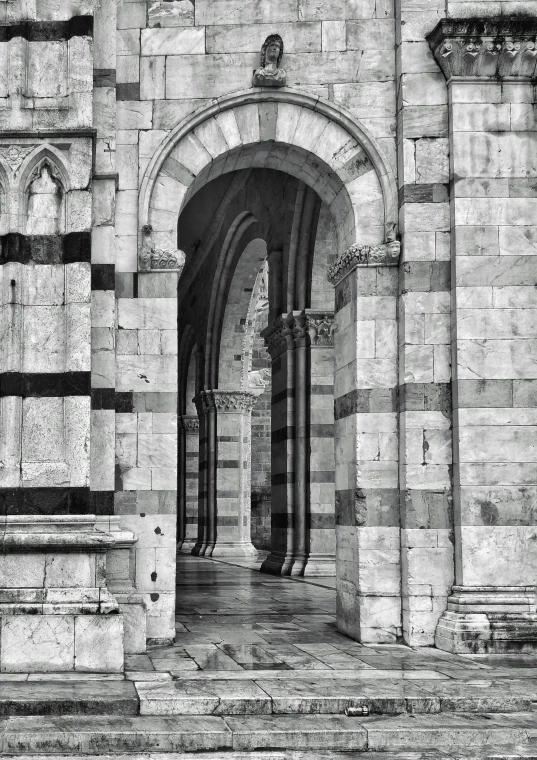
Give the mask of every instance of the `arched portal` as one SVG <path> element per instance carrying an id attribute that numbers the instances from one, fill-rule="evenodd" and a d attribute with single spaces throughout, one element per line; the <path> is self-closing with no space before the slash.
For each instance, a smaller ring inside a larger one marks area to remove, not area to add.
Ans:
<path id="1" fill-rule="evenodd" d="M 255 404 L 250 388 L 244 387 L 244 349 L 236 349 L 232 331 L 247 327 L 249 303 L 237 297 L 243 277 L 251 280 L 242 291 L 252 290 L 255 271 L 245 274 L 253 241 L 262 240 L 266 248 L 269 277 L 269 313 L 263 336 L 271 357 L 271 553 L 263 565 L 267 572 L 304 574 L 309 565 L 327 561 L 326 538 L 336 521 L 336 509 L 343 509 L 339 530 L 342 552 L 337 564 L 341 628 L 356 636 L 386 627 L 382 605 L 375 608 L 374 601 L 385 593 L 371 588 L 361 597 L 358 575 L 374 565 L 377 537 L 360 531 L 360 561 L 349 562 L 357 535 L 355 522 L 348 522 L 357 479 L 356 449 L 362 432 L 359 409 L 361 389 L 394 387 L 396 342 L 392 333 L 381 347 L 385 355 L 361 354 L 356 330 L 384 317 L 352 279 L 338 295 L 324 280 L 330 265 L 352 245 L 380 246 L 393 239 L 396 207 L 393 177 L 372 138 L 346 114 L 321 100 L 295 93 L 262 91 L 223 99 L 176 128 L 166 138 L 147 166 L 140 196 L 140 249 L 182 250 L 186 260 L 178 288 L 180 334 L 191 324 L 199 354 L 196 405 L 199 421 L 199 524 L 195 553 L 217 556 L 221 539 L 223 548 L 250 541 L 243 470 L 251 468 L 245 448 L 249 434 L 243 423 Z M 384 476 L 375 463 L 362 471 L 379 494 Z M 139 271 L 151 271 L 152 257 L 140 256 Z M 363 264 L 351 254 L 349 272 Z M 390 370 L 381 378 L 381 364 Z M 392 618 L 401 615 L 395 603 Z M 335 331 L 333 310 L 339 311 Z M 368 285 L 374 298 L 379 291 Z"/>

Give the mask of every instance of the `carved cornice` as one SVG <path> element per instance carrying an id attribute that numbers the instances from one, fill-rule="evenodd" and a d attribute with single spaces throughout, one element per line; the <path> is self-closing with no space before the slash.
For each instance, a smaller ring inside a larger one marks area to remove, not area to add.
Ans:
<path id="1" fill-rule="evenodd" d="M 228 413 L 251 412 L 257 400 L 258 395 L 249 391 L 235 390 L 210 390 L 203 391 L 195 397 L 194 401 L 199 414 L 206 414 L 211 411 L 216 411 L 219 413 Z"/>
<path id="2" fill-rule="evenodd" d="M 280 316 L 260 334 L 264 337 L 267 349 L 273 359 L 278 356 L 286 350 L 305 345 L 313 347 L 333 346 L 335 329 L 333 313 L 322 311 L 307 310 Z"/>
<path id="3" fill-rule="evenodd" d="M 530 80 L 536 77 L 537 57 L 537 17 L 519 15 L 486 18 L 446 19 L 441 20 L 427 38 L 434 56 L 447 80 L 455 77 L 497 79 L 513 78 Z"/>
<path id="4" fill-rule="evenodd" d="M 193 434 L 199 432 L 199 419 L 197 416 L 184 415 L 180 415 L 178 418 L 178 428 L 188 434 Z"/>
<path id="5" fill-rule="evenodd" d="M 327 278 L 330 283 L 335 285 L 356 268 L 363 267 L 398 266 L 400 254 L 400 245 L 399 241 L 392 241 L 387 243 L 375 246 L 370 246 L 354 245 L 349 248 L 340 256 L 336 260 L 328 269 Z"/>

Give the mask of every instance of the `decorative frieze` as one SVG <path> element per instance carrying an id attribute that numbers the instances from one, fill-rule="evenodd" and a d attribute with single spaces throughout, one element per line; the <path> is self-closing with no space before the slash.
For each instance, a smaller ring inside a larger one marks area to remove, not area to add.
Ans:
<path id="1" fill-rule="evenodd" d="M 359 245 L 357 244 L 350 247 L 340 256 L 336 260 L 330 267 L 328 271 L 327 278 L 331 284 L 336 285 L 355 268 L 364 267 L 397 266 L 399 262 L 400 254 L 400 241 L 393 240 L 384 244 L 375 246 Z"/>
<path id="2" fill-rule="evenodd" d="M 251 412 L 259 395 L 248 391 L 238 390 L 209 390 L 200 392 L 193 400 L 200 416 L 216 410 L 219 413 L 232 413 Z"/>
<path id="3" fill-rule="evenodd" d="M 527 79 L 535 78 L 537 63 L 537 17 L 515 16 L 500 16 L 502 17 L 483 18 L 443 19 L 427 37 L 432 52 L 447 80 L 456 77 L 467 78 L 471 77 L 502 79 L 513 77 Z"/>

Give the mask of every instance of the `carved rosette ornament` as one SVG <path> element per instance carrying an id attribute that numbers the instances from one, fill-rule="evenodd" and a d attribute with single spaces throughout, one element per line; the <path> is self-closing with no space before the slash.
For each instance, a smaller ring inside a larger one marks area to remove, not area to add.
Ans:
<path id="1" fill-rule="evenodd" d="M 249 391 L 237 390 L 210 390 L 203 391 L 195 397 L 194 401 L 199 414 L 206 414 L 210 411 L 216 410 L 219 413 L 234 413 L 251 412 L 257 400 L 258 395 Z"/>
<path id="2" fill-rule="evenodd" d="M 431 49 L 436 60 L 447 80 L 454 78 L 474 78 L 499 79 L 512 78 L 532 80 L 537 74 L 537 17 L 520 15 L 485 18 L 445 19 L 439 22 L 435 28 L 427 37 Z"/>
<path id="3" fill-rule="evenodd" d="M 152 230 L 151 225 L 145 225 L 142 229 L 142 244 L 139 259 L 139 270 L 155 272 L 172 271 L 181 273 L 184 267 L 186 259 L 185 253 L 181 249 L 163 248 L 159 248 L 155 246 L 152 240 Z"/>
<path id="4" fill-rule="evenodd" d="M 394 240 L 381 245 L 373 246 L 354 245 L 349 248 L 340 256 L 336 260 L 328 269 L 327 278 L 330 283 L 334 285 L 338 283 L 353 270 L 357 268 L 388 266 L 396 266 L 399 264 L 400 252 L 400 242 Z"/>

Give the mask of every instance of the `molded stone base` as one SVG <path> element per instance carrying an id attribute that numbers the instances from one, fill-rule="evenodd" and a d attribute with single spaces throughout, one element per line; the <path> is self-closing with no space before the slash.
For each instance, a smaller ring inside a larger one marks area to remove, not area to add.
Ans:
<path id="1" fill-rule="evenodd" d="M 260 569 L 263 572 L 274 575 L 290 575 L 293 565 L 293 558 L 289 555 L 276 552 L 270 552 L 270 553 L 263 562 Z"/>
<path id="2" fill-rule="evenodd" d="M 487 654 L 517 652 L 537 652 L 537 616 L 534 587 L 466 587 L 454 586 L 452 594 L 448 599 L 448 605 L 438 624 L 435 637 L 435 647 L 453 653 Z"/>
<path id="3" fill-rule="evenodd" d="M 257 557 L 257 551 L 251 542 L 234 542 L 232 543 L 216 543 L 212 551 L 210 556 L 214 558 L 225 557 Z"/>
<path id="4" fill-rule="evenodd" d="M 304 568 L 303 576 L 313 576 L 336 577 L 336 560 L 335 555 L 310 555 Z"/>

